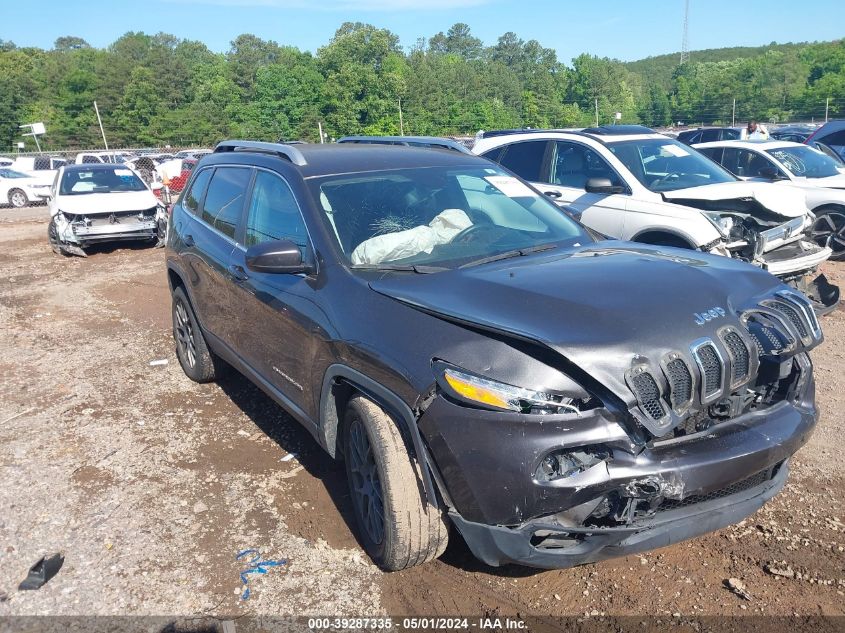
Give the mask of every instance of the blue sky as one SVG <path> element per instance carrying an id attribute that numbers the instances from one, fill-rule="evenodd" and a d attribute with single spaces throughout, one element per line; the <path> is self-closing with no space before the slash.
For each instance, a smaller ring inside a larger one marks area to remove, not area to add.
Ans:
<path id="1" fill-rule="evenodd" d="M 394 31 L 408 48 L 420 37 L 429 37 L 458 21 L 469 23 L 474 34 L 490 45 L 504 32 L 512 30 L 524 39 L 537 39 L 545 46 L 555 48 L 564 63 L 582 52 L 628 60 L 680 50 L 684 0 L 609 0 L 602 2 L 575 0 L 234 0 L 3 0 L 0 38 L 25 46 L 50 47 L 57 36 L 78 35 L 97 47 L 105 46 L 127 31 L 164 32 L 205 42 L 214 51 L 226 51 L 232 38 L 243 32 L 313 51 L 328 41 L 343 21 L 363 21 Z M 690 39 L 691 49 L 798 41 L 838 39 L 845 36 L 845 0 L 811 0 L 805 4 L 789 0 L 691 0 Z"/>

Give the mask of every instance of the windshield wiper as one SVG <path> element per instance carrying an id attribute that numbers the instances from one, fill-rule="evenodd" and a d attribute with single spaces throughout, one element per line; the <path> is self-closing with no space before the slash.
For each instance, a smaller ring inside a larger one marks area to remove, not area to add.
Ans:
<path id="1" fill-rule="evenodd" d="M 544 244 L 525 248 L 512 250 L 471 261 L 460 266 L 459 268 L 465 268 L 488 263 L 526 255 L 545 251 L 557 248 L 557 244 Z"/>
<path id="2" fill-rule="evenodd" d="M 374 265 L 362 264 L 357 265 L 352 265 L 351 268 L 355 270 L 389 271 L 412 272 L 422 274 L 427 274 L 446 271 L 449 268 L 425 265 L 380 264 Z"/>

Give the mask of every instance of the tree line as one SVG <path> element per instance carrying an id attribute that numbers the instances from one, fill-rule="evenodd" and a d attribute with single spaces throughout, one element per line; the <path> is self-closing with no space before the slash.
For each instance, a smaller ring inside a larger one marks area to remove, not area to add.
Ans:
<path id="1" fill-rule="evenodd" d="M 735 58 L 707 50 L 680 67 L 676 55 L 651 58 L 630 63 L 583 53 L 565 65 L 553 50 L 508 31 L 487 47 L 461 22 L 404 50 L 393 32 L 358 22 L 344 23 L 316 54 L 244 33 L 236 38 L 226 53 L 215 53 L 202 43 L 165 34 L 127 33 L 105 49 L 95 48 L 79 37 L 59 37 L 51 50 L 18 46 L 0 39 L 0 151 L 7 151 L 21 140 L 19 125 L 43 120 L 48 127 L 41 146 L 58 149 L 92 147 L 102 144 L 93 104 L 97 100 L 110 146 L 210 145 L 225 137 L 318 140 L 318 122 L 330 137 L 354 134 L 463 135 L 486 129 L 521 127 L 552 128 L 612 123 L 618 111 L 622 122 L 661 126 L 679 122 L 713 124 L 754 119 L 765 121 L 808 120 L 845 114 L 845 41 L 769 46 Z"/>

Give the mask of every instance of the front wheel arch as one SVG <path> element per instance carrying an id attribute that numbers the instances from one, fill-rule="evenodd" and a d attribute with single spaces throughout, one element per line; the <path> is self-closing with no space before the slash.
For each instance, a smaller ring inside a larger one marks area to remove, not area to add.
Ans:
<path id="1" fill-rule="evenodd" d="M 633 237 L 632 241 L 653 245 L 662 246 L 667 246 L 694 250 L 698 248 L 690 242 L 686 237 L 667 231 L 657 230 L 650 230 L 641 233 Z"/>

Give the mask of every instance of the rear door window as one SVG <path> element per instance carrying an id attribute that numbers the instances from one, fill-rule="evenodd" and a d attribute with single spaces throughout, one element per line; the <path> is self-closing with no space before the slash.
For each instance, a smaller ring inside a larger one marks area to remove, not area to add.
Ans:
<path id="1" fill-rule="evenodd" d="M 720 134 L 720 130 L 709 129 L 702 132 L 700 142 L 710 142 L 719 140 Z"/>
<path id="2" fill-rule="evenodd" d="M 718 163 L 722 164 L 721 162 L 723 149 L 718 147 L 713 147 L 709 148 L 697 148 L 699 152 L 703 154 L 712 160 Z"/>
<path id="3" fill-rule="evenodd" d="M 252 172 L 251 168 L 231 167 L 221 167 L 216 169 L 209 184 L 203 205 L 201 216 L 203 220 L 224 235 L 234 240 L 240 223 L 247 191 Z"/>
<path id="4" fill-rule="evenodd" d="M 500 158 L 499 163 L 525 180 L 537 182 L 541 180 L 542 165 L 548 141 L 539 140 L 515 143 L 508 145 Z"/>
<path id="5" fill-rule="evenodd" d="M 197 214 L 213 171 L 213 169 L 206 169 L 198 173 L 185 197 L 182 206 L 187 210 L 193 214 Z"/>

